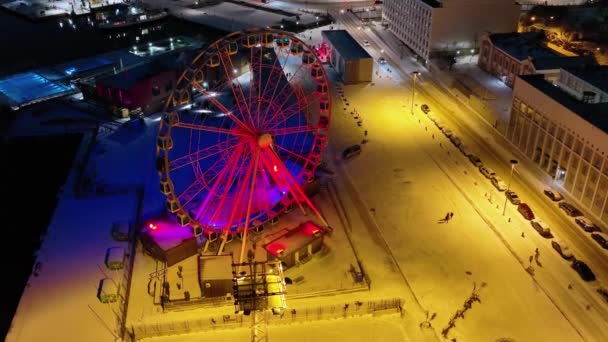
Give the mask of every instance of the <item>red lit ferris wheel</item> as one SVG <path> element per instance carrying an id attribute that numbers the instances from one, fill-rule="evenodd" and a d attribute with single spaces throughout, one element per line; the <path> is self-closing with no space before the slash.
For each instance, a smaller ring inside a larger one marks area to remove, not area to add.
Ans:
<path id="1" fill-rule="evenodd" d="M 210 239 L 222 237 L 222 244 L 238 234 L 245 241 L 249 230 L 258 229 L 294 204 L 303 210 L 307 207 L 324 222 L 318 211 L 303 192 L 302 186 L 313 179 L 327 141 L 331 110 L 328 79 L 315 52 L 296 37 L 281 31 L 258 29 L 232 33 L 211 44 L 200 53 L 180 77 L 173 92 L 166 105 L 157 140 L 157 168 L 160 174 L 161 190 L 167 197 L 167 209 L 174 214 L 182 225 L 191 225 L 195 235 L 205 234 Z"/>

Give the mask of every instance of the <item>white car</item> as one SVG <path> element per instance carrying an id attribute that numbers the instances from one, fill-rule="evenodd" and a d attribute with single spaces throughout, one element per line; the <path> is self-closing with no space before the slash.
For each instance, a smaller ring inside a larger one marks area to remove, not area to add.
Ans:
<path id="1" fill-rule="evenodd" d="M 553 248 L 565 259 L 572 259 L 574 255 L 573 254 L 568 246 L 562 241 L 560 239 L 554 238 L 551 243 Z"/>
<path id="2" fill-rule="evenodd" d="M 489 168 L 484 166 L 485 165 L 480 165 L 479 168 L 480 172 L 487 178 L 492 178 L 494 175 L 495 177 L 495 171 Z"/>
<path id="3" fill-rule="evenodd" d="M 386 64 L 386 59 L 384 57 L 380 57 L 378 60 L 379 64 Z"/>
<path id="4" fill-rule="evenodd" d="M 449 138 L 453 135 L 453 132 L 448 128 L 444 127 L 442 130 L 445 136 Z"/>
<path id="5" fill-rule="evenodd" d="M 367 47 L 371 46 L 370 45 L 369 41 L 368 40 L 364 40 L 363 45 Z"/>
<path id="6" fill-rule="evenodd" d="M 436 125 L 439 129 L 443 129 L 445 126 L 445 124 L 439 119 L 437 119 L 434 121 Z"/>
<path id="7" fill-rule="evenodd" d="M 542 236 L 548 238 L 552 236 L 551 231 L 548 225 L 543 221 L 539 219 L 531 219 L 531 224 L 536 231 Z"/>
<path id="8" fill-rule="evenodd" d="M 500 191 L 506 191 L 507 187 L 506 183 L 499 178 L 500 177 L 493 176 L 491 179 L 492 184 Z"/>

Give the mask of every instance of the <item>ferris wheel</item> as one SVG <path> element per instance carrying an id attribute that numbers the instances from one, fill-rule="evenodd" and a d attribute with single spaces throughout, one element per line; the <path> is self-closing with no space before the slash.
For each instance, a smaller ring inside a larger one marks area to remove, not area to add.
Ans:
<path id="1" fill-rule="evenodd" d="M 177 217 L 181 225 L 191 225 L 195 235 L 205 234 L 208 239 L 222 238 L 221 248 L 235 236 L 242 237 L 244 246 L 248 231 L 260 229 L 266 221 L 275 220 L 286 209 L 297 206 L 303 210 L 307 207 L 325 223 L 318 211 L 304 193 L 302 187 L 313 179 L 327 142 L 331 108 L 328 80 L 321 63 L 313 49 L 294 36 L 281 31 L 265 29 L 256 29 L 232 33 L 212 43 L 199 54 L 181 76 L 166 104 L 157 139 L 157 156 L 156 165 L 160 175 L 161 190 L 167 197 L 166 208 Z"/>

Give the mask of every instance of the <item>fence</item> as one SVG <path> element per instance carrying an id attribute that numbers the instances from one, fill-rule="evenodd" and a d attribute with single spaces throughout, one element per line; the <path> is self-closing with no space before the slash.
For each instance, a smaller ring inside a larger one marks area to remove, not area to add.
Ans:
<path id="1" fill-rule="evenodd" d="M 310 322 L 320 320 L 369 316 L 378 316 L 388 314 L 399 314 L 402 310 L 402 299 L 394 299 L 364 302 L 357 301 L 338 305 L 329 305 L 310 308 L 289 308 L 280 315 L 272 315 L 269 311 L 264 312 L 269 325 L 279 325 Z M 137 340 L 150 337 L 192 333 L 209 330 L 224 329 L 249 328 L 251 324 L 251 316 L 239 314 L 232 314 L 215 317 L 209 316 L 186 320 L 147 322 L 138 322 L 133 324 L 131 328 L 132 335 Z"/>

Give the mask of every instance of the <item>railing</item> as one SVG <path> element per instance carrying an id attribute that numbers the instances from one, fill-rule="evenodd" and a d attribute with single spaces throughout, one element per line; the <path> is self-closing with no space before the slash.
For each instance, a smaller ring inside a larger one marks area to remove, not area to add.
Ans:
<path id="1" fill-rule="evenodd" d="M 309 322 L 337 318 L 349 318 L 367 316 L 376 316 L 390 314 L 401 314 L 403 301 L 397 298 L 392 299 L 364 302 L 356 301 L 343 304 L 339 304 L 304 308 L 289 308 L 280 315 L 273 315 L 268 311 L 264 311 L 269 325 L 280 325 Z M 194 319 L 184 320 L 145 322 L 137 322 L 130 327 L 132 335 L 137 339 L 159 336 L 182 334 L 219 329 L 249 328 L 251 324 L 251 316 L 238 314 L 199 317 Z"/>

